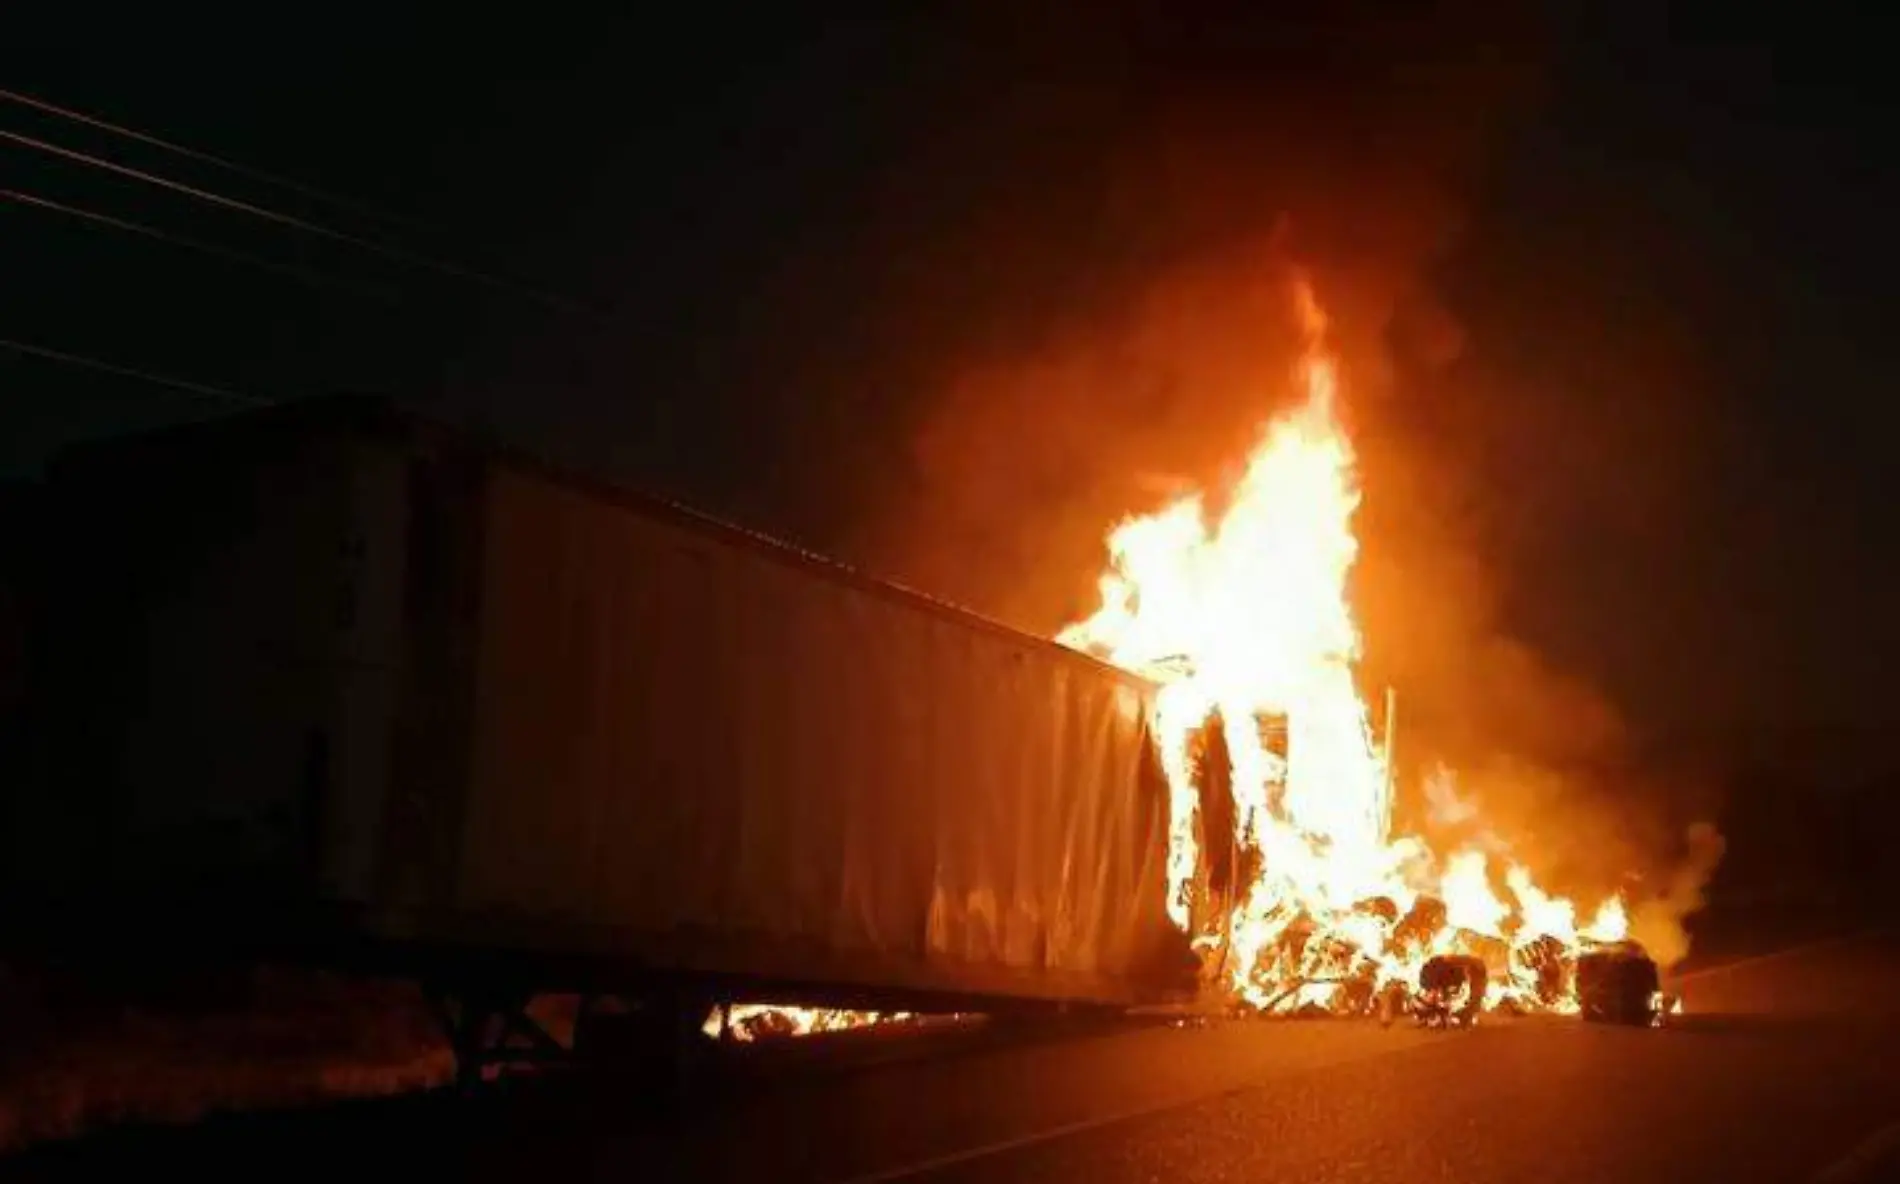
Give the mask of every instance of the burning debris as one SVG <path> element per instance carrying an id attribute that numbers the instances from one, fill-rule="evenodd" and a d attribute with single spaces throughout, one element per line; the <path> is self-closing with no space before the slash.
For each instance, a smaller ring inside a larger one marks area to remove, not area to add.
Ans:
<path id="1" fill-rule="evenodd" d="M 1586 953 L 1576 960 L 1576 998 L 1580 1013 L 1585 1020 L 1646 1026 L 1660 1026 L 1676 1006 L 1661 991 L 1657 965 L 1640 946 L 1633 942 L 1618 942 Z"/>
<path id="2" fill-rule="evenodd" d="M 1337 367 L 1326 343 L 1327 319 L 1304 283 L 1295 289 L 1306 347 L 1299 369 L 1304 401 L 1271 425 L 1217 516 L 1198 494 L 1118 525 L 1107 538 L 1112 567 L 1100 580 L 1100 607 L 1057 639 L 1161 683 L 1157 734 L 1170 791 L 1167 908 L 1202 957 L 1204 980 L 1242 1009 L 1275 1014 L 1417 1015 L 1424 1021 L 1467 1024 L 1484 1008 L 1566 1013 L 1635 1014 L 1656 993 L 1654 963 L 1624 944 L 1629 928 L 1623 900 L 1612 895 L 1580 926 L 1575 902 L 1543 891 L 1528 868 L 1507 860 L 1494 868 L 1495 850 L 1469 845 L 1440 858 L 1419 836 L 1393 835 L 1392 700 L 1388 697 L 1381 740 L 1354 680 L 1360 640 L 1345 592 L 1358 547 L 1351 523 L 1358 503 L 1352 446 L 1337 414 Z M 1438 798 L 1452 793 L 1448 782 L 1427 786 Z"/>
<path id="3" fill-rule="evenodd" d="M 714 1007 L 700 1029 L 707 1037 L 744 1043 L 767 1039 L 802 1036 L 916 1019 L 911 1013 L 861 1011 L 762 1004 L 733 1004 Z"/>
<path id="4" fill-rule="evenodd" d="M 1542 1008 L 1554 1010 L 1562 1008 L 1573 991 L 1574 966 L 1570 948 L 1560 939 L 1545 934 L 1513 950 L 1513 959 L 1531 986 L 1536 1003 Z"/>
<path id="5" fill-rule="evenodd" d="M 1484 1005 L 1487 993 L 1488 973 L 1482 959 L 1469 955 L 1437 955 L 1426 961 L 1420 972 L 1414 1010 L 1422 1025 L 1444 1027 L 1474 1025 Z"/>

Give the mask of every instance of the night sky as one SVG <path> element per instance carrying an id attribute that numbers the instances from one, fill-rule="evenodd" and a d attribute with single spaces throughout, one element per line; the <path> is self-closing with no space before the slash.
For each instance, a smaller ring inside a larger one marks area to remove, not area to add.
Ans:
<path id="1" fill-rule="evenodd" d="M 1814 794 L 1892 774 L 1897 581 L 1889 513 L 1894 412 L 1882 350 L 1899 270 L 1890 71 L 1877 30 L 1805 11 L 1797 29 L 1660 4 L 1569 12 L 1455 4 L 1427 16 L 1268 17 L 1203 6 L 997 6 L 998 15 L 844 23 L 695 4 L 691 16 L 559 22 L 519 8 L 499 27 L 391 18 L 306 25 L 260 10 L 250 26 L 74 29 L 7 37 L 0 84 L 374 207 L 376 216 L 0 102 L 0 129 L 114 160 L 490 278 L 477 282 L 1 142 L 0 336 L 272 401 L 342 390 L 375 391 L 830 552 L 1040 631 L 1085 608 L 1104 527 L 1175 489 L 1228 476 L 1287 389 L 1286 260 L 1306 265 L 1335 316 L 1366 480 L 1360 588 L 1369 677 L 1399 684 L 1423 745 L 1475 764 L 1501 756 L 1616 778 L 1724 780 L 1723 792 L 1777 769 Z M 243 405 L 0 351 L 0 466 L 28 477 L 60 443 Z M 24 196 L 138 223 L 174 241 L 21 202 Z"/>

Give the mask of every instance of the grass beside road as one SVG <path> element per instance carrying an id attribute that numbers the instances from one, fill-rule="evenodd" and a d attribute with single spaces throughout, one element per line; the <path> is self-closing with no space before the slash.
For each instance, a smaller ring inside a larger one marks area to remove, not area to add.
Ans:
<path id="1" fill-rule="evenodd" d="M 419 1090 L 451 1079 L 452 1061 L 415 988 L 403 984 L 351 981 L 325 975 L 262 969 L 238 972 L 211 999 L 164 1001 L 82 997 L 73 984 L 45 971 L 0 968 L 0 1151 L 128 1123 L 185 1122 L 223 1111 L 264 1109 Z"/>

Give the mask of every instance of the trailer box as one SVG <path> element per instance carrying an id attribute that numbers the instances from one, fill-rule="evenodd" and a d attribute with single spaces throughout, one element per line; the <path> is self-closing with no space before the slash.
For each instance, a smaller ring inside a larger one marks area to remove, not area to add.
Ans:
<path id="1" fill-rule="evenodd" d="M 316 401 L 74 450 L 54 468 L 49 741 L 58 791 L 37 818 L 23 885 L 47 917 L 113 918 L 151 939 L 237 941 L 325 958 L 382 957 L 429 974 L 480 963 L 544 986 L 667 981 L 838 1002 L 1151 1001 L 1176 991 L 1187 957 L 1165 911 L 1166 789 L 1154 750 L 1154 687 L 1088 657 L 677 506 L 588 480 L 373 400 Z"/>

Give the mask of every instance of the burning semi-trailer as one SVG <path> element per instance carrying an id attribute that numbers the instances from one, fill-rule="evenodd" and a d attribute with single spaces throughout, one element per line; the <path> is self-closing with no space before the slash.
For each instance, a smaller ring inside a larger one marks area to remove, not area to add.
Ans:
<path id="1" fill-rule="evenodd" d="M 1325 319 L 1307 287 L 1294 285 L 1305 342 L 1293 407 L 1267 423 L 1237 485 L 1210 499 L 1191 496 L 1113 527 L 1098 609 L 1051 640 L 1038 639 L 681 508 L 587 481 L 372 400 L 322 400 L 77 450 L 56 467 L 49 493 L 47 764 L 58 779 L 29 822 L 8 922 L 77 941 L 124 941 L 164 958 L 193 945 L 413 974 L 437 996 L 464 1070 L 522 1055 L 489 1047 L 498 1032 L 555 1054 L 524 1009 L 537 991 L 581 994 L 576 1044 L 647 1047 L 818 1032 L 916 1014 L 1195 1002 L 1244 1014 L 1359 1016 L 1461 1027 L 1497 1010 L 1652 1024 L 1674 1009 L 1615 892 L 1588 908 L 1548 891 L 1495 833 L 1439 850 L 1426 835 L 1395 832 L 1394 697 L 1375 731 L 1356 668 L 1360 640 L 1348 596 L 1359 491 Z M 1455 778 L 1440 769 L 1424 790 L 1456 799 Z"/>
<path id="2" fill-rule="evenodd" d="M 1168 806 L 1152 683 L 1091 658 L 687 511 L 583 480 L 372 400 L 315 401 L 78 449 L 55 467 L 48 749 L 58 785 L 31 820 L 39 835 L 16 874 L 9 924 L 43 921 L 38 939 L 122 943 L 160 959 L 230 949 L 416 976 L 442 998 L 466 1069 L 494 1056 L 482 1033 L 526 1029 L 525 1002 L 543 990 L 625 998 L 675 1031 L 696 1030 L 714 1004 L 753 1000 L 894 1012 L 1153 1003 L 1193 990 L 1193 956 L 1167 908 Z"/>

